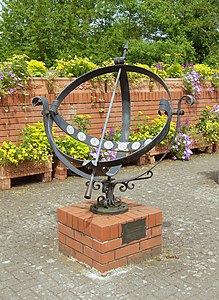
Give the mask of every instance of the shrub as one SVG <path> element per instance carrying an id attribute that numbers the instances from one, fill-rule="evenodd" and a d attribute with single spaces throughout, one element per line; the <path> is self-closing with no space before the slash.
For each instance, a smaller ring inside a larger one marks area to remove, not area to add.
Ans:
<path id="1" fill-rule="evenodd" d="M 166 122 L 166 116 L 160 116 L 150 121 L 148 116 L 145 117 L 144 120 L 141 120 L 140 117 L 142 114 L 140 111 L 135 119 L 135 121 L 137 124 L 133 131 L 130 132 L 129 140 L 131 141 L 144 140 L 151 138 L 159 134 Z M 171 122 L 169 131 L 166 137 L 162 140 L 160 144 L 163 145 L 169 142 L 174 135 L 175 129 L 175 123 Z"/>
<path id="2" fill-rule="evenodd" d="M 32 60 L 28 62 L 28 72 L 32 75 L 30 76 L 37 77 L 42 77 L 46 75 L 47 69 L 44 62 L 35 60 Z"/>
<path id="3" fill-rule="evenodd" d="M 204 138 L 209 142 L 211 142 L 213 143 L 218 141 L 219 139 L 219 106 L 216 105 L 211 108 L 210 106 L 206 106 L 206 109 L 201 111 L 200 117 L 197 120 L 196 127 L 198 131 L 202 133 Z"/>
<path id="4" fill-rule="evenodd" d="M 66 136 L 61 136 L 57 138 L 56 139 L 56 143 L 59 149 L 66 153 L 67 154 L 75 158 L 84 160 L 87 159 L 88 159 L 90 152 L 90 148 L 85 144 L 81 142 L 76 140 L 73 138 L 69 136 L 65 135 Z"/>
<path id="5" fill-rule="evenodd" d="M 98 67 L 87 58 L 79 58 L 75 56 L 75 58 L 74 59 L 64 60 L 66 59 L 61 59 L 56 61 L 57 65 L 56 64 L 55 70 L 57 70 L 60 76 L 65 77 L 78 77 L 85 73 L 94 69 Z"/>

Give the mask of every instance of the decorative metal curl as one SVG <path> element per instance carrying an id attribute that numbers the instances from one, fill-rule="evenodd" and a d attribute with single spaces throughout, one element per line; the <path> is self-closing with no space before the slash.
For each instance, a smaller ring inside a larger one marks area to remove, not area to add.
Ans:
<path id="1" fill-rule="evenodd" d="M 94 181 L 92 184 L 92 189 L 97 191 L 98 190 L 102 187 L 101 186 L 99 182 Z M 88 188 L 90 181 L 87 181 L 85 184 Z"/>
<path id="2" fill-rule="evenodd" d="M 125 191 L 130 190 L 134 189 L 134 185 L 135 187 L 134 183 L 127 182 L 123 182 L 119 188 L 120 191 L 123 192 L 127 192 Z"/>

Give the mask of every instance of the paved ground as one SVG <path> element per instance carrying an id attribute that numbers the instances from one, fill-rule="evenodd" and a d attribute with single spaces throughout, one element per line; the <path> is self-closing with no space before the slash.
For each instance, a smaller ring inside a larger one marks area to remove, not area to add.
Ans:
<path id="1" fill-rule="evenodd" d="M 84 201 L 82 196 L 85 189 L 83 179 L 76 177 L 70 177 L 64 182 L 55 181 L 46 184 L 34 182 L 16 186 L 8 191 L 0 191 L 0 267 L 0 299 L 7 299 L 109 299 L 158 299 L 173 300 L 184 299 L 197 300 L 218 299 L 219 291 L 218 245 L 219 201 L 219 186 L 216 182 L 219 160 L 219 154 L 200 154 L 192 157 L 191 161 L 187 162 L 165 160 L 155 168 L 153 178 L 143 182 L 138 182 L 134 190 L 124 194 L 127 198 L 162 209 L 164 222 L 163 239 L 163 253 L 161 257 L 135 264 L 119 269 L 104 277 L 100 276 L 95 270 L 90 270 L 78 263 L 59 254 L 57 247 L 57 225 L 56 214 L 57 208 L 67 205 Z M 129 167 L 122 170 L 132 173 L 142 167 Z"/>

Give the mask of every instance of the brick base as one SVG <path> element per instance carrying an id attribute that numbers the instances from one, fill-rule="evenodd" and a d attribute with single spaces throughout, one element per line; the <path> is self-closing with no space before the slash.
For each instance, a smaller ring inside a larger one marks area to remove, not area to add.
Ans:
<path id="1" fill-rule="evenodd" d="M 133 261 L 142 259 L 148 257 L 160 255 L 162 246 L 162 211 L 155 208 L 122 200 L 129 204 L 129 210 L 125 213 L 111 216 L 107 215 L 99 215 L 92 213 L 89 209 L 91 202 L 74 205 L 58 209 L 58 229 L 59 249 L 65 256 L 71 256 L 87 265 L 96 269 L 102 273 L 125 265 Z M 135 222 L 142 219 L 146 219 L 146 236 L 142 238 L 134 240 L 126 244 L 122 237 L 124 225 L 131 222 Z"/>

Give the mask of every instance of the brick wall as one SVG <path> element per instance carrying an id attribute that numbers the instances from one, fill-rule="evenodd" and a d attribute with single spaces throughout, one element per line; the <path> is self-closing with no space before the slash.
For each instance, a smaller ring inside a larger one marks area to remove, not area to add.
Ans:
<path id="1" fill-rule="evenodd" d="M 15 141 L 21 129 L 27 124 L 31 124 L 42 120 L 42 114 L 41 116 L 42 107 L 32 107 L 32 99 L 34 95 L 39 94 L 36 92 L 31 95 L 16 95 L 0 98 L 0 144 L 4 141 Z M 88 133 L 93 135 L 100 136 L 101 131 L 112 94 L 112 92 L 102 93 L 95 93 L 91 90 L 82 90 L 82 91 L 69 94 L 60 106 L 59 112 L 67 122 L 71 122 L 75 114 L 87 114 L 91 115 L 91 128 Z M 157 116 L 159 101 L 163 97 L 167 98 L 166 92 L 158 89 L 152 92 L 146 91 L 131 91 L 131 109 L 132 119 L 140 111 L 147 115 L 152 119 Z M 188 107 L 184 104 L 182 108 L 185 110 L 185 114 L 182 118 L 182 121 L 189 117 L 190 122 L 194 122 L 196 117 L 200 114 L 200 111 L 204 109 L 206 105 L 212 106 L 219 103 L 218 92 L 209 92 L 207 88 L 203 90 L 203 91 L 201 96 L 192 107 Z M 115 99 L 108 126 L 119 127 L 121 123 L 121 100 L 120 93 L 117 93 Z M 176 89 L 172 88 L 171 93 L 173 100 L 173 107 L 176 108 L 178 101 L 183 94 L 182 90 L 178 88 Z M 54 94 L 42 94 L 48 98 L 50 104 L 55 99 L 56 95 Z M 99 111 L 103 109 L 103 114 Z"/>

